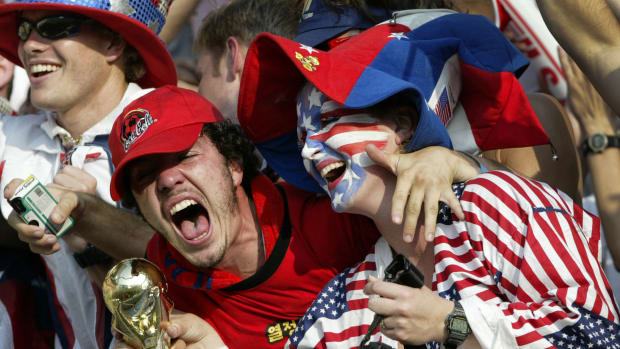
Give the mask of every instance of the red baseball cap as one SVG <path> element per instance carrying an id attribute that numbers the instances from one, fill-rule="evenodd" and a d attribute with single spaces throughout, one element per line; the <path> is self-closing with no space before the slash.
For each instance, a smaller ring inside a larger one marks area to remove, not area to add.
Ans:
<path id="1" fill-rule="evenodd" d="M 111 197 L 116 201 L 120 200 L 124 192 L 124 169 L 126 164 L 137 158 L 152 154 L 161 154 L 178 152 L 189 149 L 195 142 L 199 136 L 204 124 L 223 121 L 223 117 L 214 105 L 196 92 L 170 85 L 159 88 L 137 99 L 128 105 L 117 118 L 112 128 L 109 139 L 109 145 L 115 170 L 111 178 L 110 191 Z"/>

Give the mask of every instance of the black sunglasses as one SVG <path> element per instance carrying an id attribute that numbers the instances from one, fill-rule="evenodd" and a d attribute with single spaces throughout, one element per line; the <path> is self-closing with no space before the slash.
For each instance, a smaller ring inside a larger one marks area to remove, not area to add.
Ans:
<path id="1" fill-rule="evenodd" d="M 85 17 L 70 16 L 60 15 L 51 16 L 45 17 L 34 22 L 22 17 L 20 20 L 17 33 L 20 40 L 22 41 L 26 41 L 30 35 L 34 28 L 43 38 L 55 40 L 77 34 L 80 30 L 81 24 L 85 22 L 93 21 L 95 20 Z"/>

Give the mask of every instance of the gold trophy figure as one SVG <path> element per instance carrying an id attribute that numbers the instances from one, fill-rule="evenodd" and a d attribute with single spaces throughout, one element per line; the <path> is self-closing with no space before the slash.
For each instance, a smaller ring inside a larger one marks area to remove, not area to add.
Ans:
<path id="1" fill-rule="evenodd" d="M 160 326 L 161 322 L 168 321 L 173 304 L 166 294 L 167 288 L 165 277 L 157 266 L 145 259 L 139 258 L 133 258 L 124 260 L 115 265 L 108 273 L 103 284 L 103 292 L 105 304 L 111 312 L 113 317 L 112 324 L 115 330 L 122 334 L 124 341 L 137 348 L 151 349 L 165 349 L 170 348 L 170 339 Z"/>

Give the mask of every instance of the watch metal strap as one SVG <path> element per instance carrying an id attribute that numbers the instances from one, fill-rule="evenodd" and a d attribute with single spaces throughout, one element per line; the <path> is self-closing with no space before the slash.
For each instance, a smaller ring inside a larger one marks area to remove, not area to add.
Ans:
<path id="1" fill-rule="evenodd" d="M 455 301 L 455 306 L 452 312 L 446 317 L 445 324 L 448 332 L 448 336 L 444 344 L 445 348 L 450 349 L 455 349 L 464 342 L 471 333 L 471 329 L 467 321 L 466 315 L 462 306 L 459 301 Z"/>

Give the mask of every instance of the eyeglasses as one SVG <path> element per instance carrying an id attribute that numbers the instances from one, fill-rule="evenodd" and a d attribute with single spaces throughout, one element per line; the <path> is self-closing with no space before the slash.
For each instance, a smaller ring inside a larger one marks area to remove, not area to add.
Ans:
<path id="1" fill-rule="evenodd" d="M 55 40 L 77 34 L 80 30 L 81 24 L 88 21 L 93 21 L 95 20 L 85 17 L 68 16 L 60 15 L 55 15 L 42 18 L 35 22 L 29 20 L 25 18 L 20 18 L 20 22 L 18 28 L 18 38 L 22 41 L 26 41 L 30 35 L 34 28 L 43 38 Z"/>

